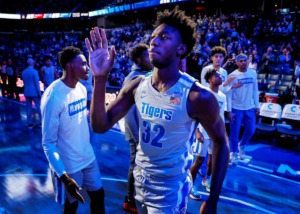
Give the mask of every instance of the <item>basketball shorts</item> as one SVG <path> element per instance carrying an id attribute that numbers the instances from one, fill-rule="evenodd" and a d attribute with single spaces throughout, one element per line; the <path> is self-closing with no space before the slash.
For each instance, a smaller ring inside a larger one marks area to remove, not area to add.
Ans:
<path id="1" fill-rule="evenodd" d="M 83 188 L 88 191 L 96 191 L 100 189 L 103 185 L 102 184 L 101 175 L 97 161 L 96 162 L 96 158 L 93 162 L 83 169 L 77 172 L 70 174 L 68 174 L 69 177 L 74 179 L 77 182 L 78 186 Z M 77 201 L 77 199 L 72 197 L 66 190 L 64 185 L 60 180 L 59 178 L 53 170 L 51 170 L 52 180 L 54 187 L 56 203 L 57 202 L 61 204 L 65 203 L 66 196 L 71 204 Z"/>
<path id="2" fill-rule="evenodd" d="M 186 173 L 179 176 L 171 177 L 156 177 L 148 173 L 144 170 L 137 166 L 134 168 L 135 188 L 136 194 L 135 198 L 139 214 L 149 214 L 153 213 L 158 214 L 182 214 L 186 213 L 187 207 L 188 197 L 190 190 L 192 186 L 192 178 L 190 174 Z"/>
<path id="3" fill-rule="evenodd" d="M 204 142 L 202 143 L 198 141 L 195 141 L 192 145 L 192 150 L 193 154 L 197 156 L 204 157 L 208 154 L 207 153 L 211 155 L 212 153 L 213 144 L 211 140 L 209 139 L 204 139 Z"/>

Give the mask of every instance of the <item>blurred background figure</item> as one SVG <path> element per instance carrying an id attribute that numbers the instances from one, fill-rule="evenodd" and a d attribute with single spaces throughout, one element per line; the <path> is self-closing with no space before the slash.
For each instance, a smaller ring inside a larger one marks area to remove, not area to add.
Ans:
<path id="1" fill-rule="evenodd" d="M 31 58 L 30 57 L 27 61 L 28 66 L 22 73 L 22 79 L 24 83 L 24 95 L 26 99 L 26 103 L 27 125 L 29 129 L 32 129 L 34 125 L 33 123 L 32 114 L 32 102 L 34 102 L 35 106 L 36 106 L 39 117 L 37 125 L 41 126 L 41 114 L 40 105 L 41 97 L 41 93 L 39 85 L 39 76 L 38 71 L 34 69 L 34 65 L 35 61 Z"/>
<path id="2" fill-rule="evenodd" d="M 40 73 L 41 80 L 44 84 L 44 92 L 48 86 L 55 80 L 59 78 L 59 75 L 56 68 L 52 65 L 52 57 L 50 56 L 46 56 L 44 59 L 45 65 L 41 68 Z"/>
<path id="3" fill-rule="evenodd" d="M 1 74 L 2 86 L 1 90 L 2 92 L 2 96 L 6 96 L 7 92 L 7 77 L 6 68 L 7 64 L 6 66 L 7 61 L 5 60 L 3 60 L 1 68 Z"/>
<path id="4" fill-rule="evenodd" d="M 248 68 L 253 70 L 257 71 L 257 61 L 256 63 L 255 59 L 252 54 L 249 55 L 248 64 Z"/>
<path id="5" fill-rule="evenodd" d="M 282 55 L 281 53 L 278 57 L 278 74 L 290 74 L 290 63 L 292 58 L 290 54 L 290 50 L 286 47 L 283 47 L 282 50 Z"/>
<path id="6" fill-rule="evenodd" d="M 13 64 L 13 62 L 11 58 L 9 58 L 7 62 L 6 71 L 7 76 L 8 80 L 8 88 L 9 98 L 13 99 L 20 100 L 19 93 L 16 83 L 17 82 L 18 74 L 16 67 Z"/>
<path id="7" fill-rule="evenodd" d="M 267 52 L 263 54 L 259 70 L 259 72 L 264 73 L 273 73 L 275 69 L 276 57 L 273 53 L 273 49 L 270 45 L 267 49 Z"/>

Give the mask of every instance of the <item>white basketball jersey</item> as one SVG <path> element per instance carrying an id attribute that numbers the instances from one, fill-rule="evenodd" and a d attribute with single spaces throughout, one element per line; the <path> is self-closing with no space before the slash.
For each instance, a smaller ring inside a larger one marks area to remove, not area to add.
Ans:
<path id="1" fill-rule="evenodd" d="M 140 167 L 144 169 L 149 173 L 159 177 L 177 176 L 187 172 L 190 168 L 193 160 L 193 156 L 191 152 L 191 147 L 195 130 L 197 126 L 197 122 L 189 117 L 187 110 L 187 101 L 191 86 L 193 85 L 196 80 L 185 73 L 181 73 L 181 76 L 177 83 L 165 92 L 159 92 L 152 86 L 151 81 L 152 74 L 144 77 L 139 85 L 135 94 L 135 99 L 137 108 L 140 115 L 140 125 L 139 136 L 140 140 L 138 145 L 138 149 L 136 157 L 136 164 Z"/>
<path id="2" fill-rule="evenodd" d="M 222 93 L 219 89 L 217 93 L 213 91 L 209 88 L 206 88 L 209 90 L 214 94 L 217 99 L 217 100 L 219 104 L 220 111 L 220 115 L 223 120 L 224 121 L 225 121 L 225 117 L 224 114 L 226 110 L 227 112 L 227 106 L 226 97 L 224 93 Z M 199 124 L 198 127 L 204 138 L 205 139 L 210 139 L 207 133 L 204 128 L 203 128 L 201 124 Z"/>

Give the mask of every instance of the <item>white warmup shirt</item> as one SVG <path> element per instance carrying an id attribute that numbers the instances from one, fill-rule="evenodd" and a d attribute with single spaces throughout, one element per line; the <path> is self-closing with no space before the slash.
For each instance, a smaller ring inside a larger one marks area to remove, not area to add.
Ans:
<path id="1" fill-rule="evenodd" d="M 56 172 L 59 177 L 65 173 L 72 174 L 86 167 L 95 160 L 95 155 L 92 147 L 90 143 L 89 124 L 88 126 L 86 111 L 86 89 L 82 84 L 78 82 L 75 88 L 70 88 L 63 83 L 60 79 L 55 81 L 47 88 L 42 97 L 41 103 L 42 121 L 42 142 L 44 151 L 52 169 Z"/>
<path id="2" fill-rule="evenodd" d="M 241 82 L 242 86 L 239 88 L 233 89 L 229 91 L 226 95 L 227 102 L 228 106 L 228 112 L 231 112 L 232 108 L 240 110 L 248 110 L 252 108 L 259 108 L 259 96 L 257 80 L 257 72 L 251 69 L 247 69 L 247 71 L 243 72 L 238 71 L 238 69 L 234 70 L 229 76 L 235 76 L 236 78 L 231 82 L 230 86 L 237 82 Z"/>

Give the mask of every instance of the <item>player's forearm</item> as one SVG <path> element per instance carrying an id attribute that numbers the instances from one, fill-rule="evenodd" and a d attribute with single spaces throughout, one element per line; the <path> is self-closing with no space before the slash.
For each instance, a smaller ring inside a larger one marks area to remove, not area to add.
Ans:
<path id="1" fill-rule="evenodd" d="M 224 138 L 218 140 L 213 144 L 212 165 L 212 172 L 211 189 L 209 199 L 212 203 L 217 203 L 222 187 L 223 182 L 227 171 L 229 159 L 229 147 L 228 143 L 227 136 L 222 137 Z"/>
<path id="2" fill-rule="evenodd" d="M 43 142 L 43 149 L 48 161 L 52 168 L 56 173 L 59 177 L 65 173 L 66 173 L 65 167 L 59 153 L 57 152 L 56 143 L 52 142 L 53 143 L 47 143 Z"/>
<path id="3" fill-rule="evenodd" d="M 93 131 L 100 133 L 102 133 L 108 130 L 109 129 L 108 124 L 108 118 L 106 110 L 105 98 L 106 88 L 107 77 L 105 76 L 95 76 L 94 79 L 94 90 L 91 105 L 91 112 L 90 110 L 91 116 L 91 125 L 93 129 Z"/>

